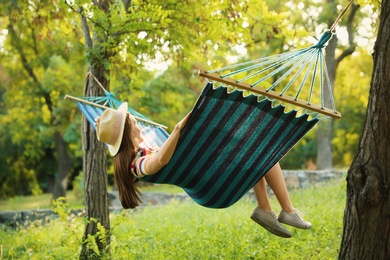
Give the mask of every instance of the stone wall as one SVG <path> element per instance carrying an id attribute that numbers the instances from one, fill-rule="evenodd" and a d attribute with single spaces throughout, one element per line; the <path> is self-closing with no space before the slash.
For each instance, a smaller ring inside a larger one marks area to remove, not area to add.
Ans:
<path id="1" fill-rule="evenodd" d="M 289 190 L 309 187 L 313 185 L 318 185 L 334 179 L 339 179 L 346 176 L 346 171 L 326 170 L 321 171 L 295 170 L 284 170 L 283 172 L 285 179 L 286 185 Z M 0 224 L 2 225 L 14 227 L 18 225 L 23 225 L 38 220 L 44 223 L 45 222 L 58 217 L 58 216 L 49 209 L 44 209 L 40 210 L 10 211 L 0 211 Z M 190 200 L 189 196 L 183 192 L 179 194 L 172 194 L 152 192 L 143 192 L 143 203 L 140 208 L 148 206 L 164 205 L 173 200 L 183 201 Z M 109 192 L 110 208 L 110 212 L 120 212 L 122 209 L 117 191 Z M 75 216 L 81 216 L 85 213 L 81 210 L 76 212 L 77 211 L 71 213 Z M 247 196 L 253 196 L 253 191 L 251 190 Z M 272 192 L 270 189 L 269 192 L 272 196 Z"/>
<path id="2" fill-rule="evenodd" d="M 283 170 L 284 177 L 285 179 L 286 185 L 289 190 L 299 188 L 306 188 L 310 186 L 327 182 L 334 179 L 338 179 L 343 178 L 346 174 L 346 170 L 323 170 L 319 171 L 313 170 Z"/>

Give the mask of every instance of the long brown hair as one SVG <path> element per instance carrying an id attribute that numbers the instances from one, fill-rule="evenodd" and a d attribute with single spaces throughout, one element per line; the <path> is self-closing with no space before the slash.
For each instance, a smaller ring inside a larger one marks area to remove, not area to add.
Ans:
<path id="1" fill-rule="evenodd" d="M 114 174 L 116 183 L 118 188 L 119 196 L 122 205 L 125 209 L 138 207 L 142 201 L 140 198 L 142 194 L 141 193 L 136 186 L 136 182 L 139 180 L 130 172 L 130 166 L 136 155 L 136 151 L 139 147 L 132 135 L 132 124 L 129 116 L 126 116 L 126 119 L 122 141 L 120 148 L 117 154 L 113 157 L 114 167 Z"/>

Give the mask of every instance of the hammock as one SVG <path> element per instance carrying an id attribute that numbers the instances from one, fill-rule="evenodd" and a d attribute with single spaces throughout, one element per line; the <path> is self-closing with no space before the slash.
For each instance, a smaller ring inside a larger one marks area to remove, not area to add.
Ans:
<path id="1" fill-rule="evenodd" d="M 332 36 L 332 30 L 353 0 L 351 0 L 330 30 L 326 31 L 316 45 L 306 48 L 239 64 L 212 71 L 200 71 L 199 75 L 211 81 L 220 82 L 219 86 L 212 82 L 208 82 L 199 97 L 186 124 L 181 133 L 176 149 L 169 163 L 154 175 L 146 176 L 141 180 L 154 183 L 171 184 L 181 187 L 197 203 L 208 208 L 225 208 L 231 206 L 243 196 L 321 119 L 327 117 L 341 118 L 341 114 L 335 110 L 333 96 L 324 60 L 323 49 Z M 74 100 L 94 129 L 94 119 L 108 107 L 117 108 L 122 103 L 114 98 L 113 94 L 106 91 L 104 97 L 90 97 L 78 98 L 70 96 L 64 97 Z M 169 136 L 163 125 L 156 123 L 129 107 L 129 112 L 136 117 L 144 138 L 143 147 L 160 147 Z M 324 94 L 327 91 L 331 101 L 331 108 L 325 107 Z M 309 90 L 305 100 L 300 99 L 301 92 L 308 86 Z M 296 87 L 294 96 L 285 95 L 292 85 Z M 320 96 L 320 104 L 313 104 L 312 100 L 316 93 Z M 232 79 L 230 76 L 243 75 L 240 79 Z M 283 86 L 282 91 L 276 91 L 276 86 Z M 246 81 L 254 79 L 251 84 Z M 318 86 L 319 92 L 314 88 Z"/>
<path id="2" fill-rule="evenodd" d="M 231 206 L 249 191 L 319 120 L 315 117 L 309 120 L 309 114 L 297 115 L 297 111 L 284 112 L 285 107 L 280 104 L 274 106 L 272 101 L 268 99 L 259 100 L 259 96 L 253 95 L 244 96 L 242 91 L 236 90 L 229 93 L 228 88 L 221 86 L 215 87 L 209 81 L 200 95 L 193 109 L 190 117 L 185 127 L 182 131 L 174 155 L 168 164 L 154 175 L 146 176 L 141 180 L 148 182 L 171 184 L 181 187 L 194 201 L 203 206 L 213 208 L 223 208 Z M 122 103 L 114 99 L 113 95 L 106 92 L 107 96 L 85 100 L 69 96 L 65 97 L 74 100 L 94 128 L 94 118 L 102 113 L 107 104 L 115 108 Z M 161 146 L 168 136 L 163 126 L 152 121 L 130 108 L 130 112 L 137 116 L 145 140 L 141 145 L 145 147 L 152 147 Z M 99 105 L 93 102 L 104 103 Z"/>

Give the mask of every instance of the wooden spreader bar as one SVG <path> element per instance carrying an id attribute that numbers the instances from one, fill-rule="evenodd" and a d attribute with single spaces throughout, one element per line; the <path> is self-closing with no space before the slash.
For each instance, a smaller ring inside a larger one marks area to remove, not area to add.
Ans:
<path id="1" fill-rule="evenodd" d="M 105 106 L 79 98 L 69 95 L 65 95 L 64 99 L 70 99 L 75 101 L 80 102 L 97 107 L 104 109 L 106 109 L 111 108 L 106 106 Z M 165 129 L 169 128 L 167 126 L 142 118 L 132 115 L 137 120 L 142 121 L 146 123 L 160 127 Z"/>
<path id="2" fill-rule="evenodd" d="M 234 79 L 227 77 L 223 78 L 217 73 L 208 73 L 203 70 L 199 70 L 199 76 L 209 79 L 212 81 L 216 81 L 245 90 L 265 96 L 271 99 L 274 99 L 294 105 L 328 116 L 338 119 L 341 118 L 341 113 L 328 108 L 321 108 L 321 106 L 314 104 L 308 104 L 306 101 L 298 99 L 296 100 L 290 96 L 284 95 L 280 95 L 280 93 L 272 90 L 268 91 L 265 89 L 257 86 L 253 87 L 248 83 L 244 82 L 237 83 Z"/>

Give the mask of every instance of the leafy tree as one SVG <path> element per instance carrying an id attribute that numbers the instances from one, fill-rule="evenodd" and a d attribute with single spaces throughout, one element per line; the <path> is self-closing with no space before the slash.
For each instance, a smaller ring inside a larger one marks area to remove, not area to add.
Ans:
<path id="1" fill-rule="evenodd" d="M 372 57 L 366 49 L 357 47 L 356 53 L 360 55 L 352 55 L 347 58 L 339 65 L 338 69 L 337 78 L 335 84 L 335 96 L 337 107 L 339 107 L 343 114 L 342 119 L 333 121 L 333 137 L 332 142 L 333 160 L 335 167 L 345 167 L 351 164 L 354 154 L 356 151 L 364 121 L 365 111 L 368 101 L 368 96 L 370 83 L 370 79 L 369 75 L 372 75 Z"/>
<path id="2" fill-rule="evenodd" d="M 374 47 L 373 60 L 374 65 L 370 91 L 364 126 L 358 148 L 347 176 L 347 201 L 344 216 L 344 227 L 339 256 L 340 259 L 389 259 L 390 255 L 390 203 L 389 196 L 390 174 L 389 155 L 390 137 L 389 118 L 390 108 L 388 104 L 388 98 L 390 94 L 390 54 L 389 50 L 390 30 L 390 18 L 388 14 L 390 10 L 390 1 L 384 0 L 381 5 L 379 28 L 376 42 Z"/>
<path id="3" fill-rule="evenodd" d="M 65 195 L 67 180 L 72 168 L 72 158 L 70 150 L 64 137 L 71 120 L 74 115 L 62 99 L 65 93 L 78 87 L 82 79 L 80 74 L 76 74 L 77 66 L 83 67 L 83 61 L 79 59 L 80 48 L 71 45 L 69 41 L 77 42 L 74 38 L 80 38 L 75 31 L 68 31 L 64 25 L 67 14 L 65 10 L 61 10 L 55 1 L 50 6 L 38 1 L 23 2 L 19 1 L 12 1 L 1 5 L 2 32 L 6 32 L 4 46 L 2 51 L 3 67 L 10 80 L 4 86 L 3 100 L 5 109 L 1 116 L 5 142 L 2 144 L 8 147 L 4 150 L 9 152 L 2 155 L 7 164 L 6 173 L 13 173 L 8 175 L 7 180 L 4 184 L 8 191 L 19 187 L 18 194 L 39 193 L 42 188 L 46 191 L 52 191 L 54 199 Z M 46 183 L 45 188 L 38 183 Z M 54 188 L 52 184 L 54 179 Z"/>

